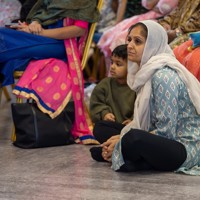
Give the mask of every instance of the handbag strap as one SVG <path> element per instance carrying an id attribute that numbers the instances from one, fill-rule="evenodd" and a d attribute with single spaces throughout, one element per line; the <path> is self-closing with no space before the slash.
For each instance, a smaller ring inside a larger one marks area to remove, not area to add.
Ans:
<path id="1" fill-rule="evenodd" d="M 34 122 L 33 120 L 34 125 L 36 140 L 36 148 L 38 145 L 38 141 L 39 137 L 38 126 L 37 121 L 36 112 L 33 105 L 31 103 L 30 106 L 31 104 L 31 109 L 33 114 L 33 118 Z"/>

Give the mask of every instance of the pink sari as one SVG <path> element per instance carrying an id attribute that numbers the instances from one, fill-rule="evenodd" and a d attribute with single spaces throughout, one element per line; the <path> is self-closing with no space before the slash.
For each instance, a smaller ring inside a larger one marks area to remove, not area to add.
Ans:
<path id="1" fill-rule="evenodd" d="M 72 134 L 76 142 L 76 143 L 89 144 L 98 144 L 92 133 L 91 129 L 86 118 L 87 114 L 84 105 L 84 86 L 83 79 L 81 62 L 82 54 L 87 36 L 86 34 L 80 38 L 77 46 L 77 38 L 73 38 L 67 39 L 64 42 L 66 48 L 67 62 L 58 59 L 52 58 L 40 60 L 32 61 L 30 62 L 22 76 L 16 85 L 15 89 L 13 91 L 14 94 L 18 96 L 27 98 L 31 98 L 35 100 L 39 108 L 45 113 L 49 114 L 50 117 L 53 118 L 60 114 L 72 97 L 75 104 L 75 120 L 74 124 L 72 128 Z M 64 21 L 64 26 L 69 26 L 74 24 L 74 20 L 67 18 Z"/>

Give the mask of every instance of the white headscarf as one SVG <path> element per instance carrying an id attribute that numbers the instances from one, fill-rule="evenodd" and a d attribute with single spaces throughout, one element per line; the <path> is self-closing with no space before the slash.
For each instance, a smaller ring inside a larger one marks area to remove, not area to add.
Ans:
<path id="1" fill-rule="evenodd" d="M 176 59 L 171 49 L 168 44 L 168 39 L 167 34 L 164 28 L 156 22 L 151 20 L 141 21 L 146 26 L 148 30 L 148 34 L 140 66 L 133 62 L 129 61 L 128 64 L 128 68 L 127 83 L 131 89 L 137 92 L 137 98 L 135 102 L 134 115 L 133 121 L 123 128 L 121 132 L 122 136 L 132 128 L 135 128 L 145 130 L 149 130 L 150 120 L 150 107 L 149 103 L 151 92 L 151 79 L 157 69 L 160 69 L 166 65 L 173 69 L 177 71 L 178 74 L 182 80 L 185 84 L 190 98 L 199 115 L 200 113 L 200 102 L 199 104 L 200 96 L 200 84 L 198 80 Z"/>

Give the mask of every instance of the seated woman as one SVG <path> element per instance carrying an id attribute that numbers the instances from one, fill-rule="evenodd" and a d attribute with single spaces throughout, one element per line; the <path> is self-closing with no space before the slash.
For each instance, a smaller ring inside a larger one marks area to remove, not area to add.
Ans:
<path id="1" fill-rule="evenodd" d="M 4 75 L 3 86 L 13 83 L 13 71 L 21 69 L 26 71 L 16 87 L 14 93 L 23 97 L 32 98 L 37 102 L 39 108 L 44 112 L 49 114 L 52 118 L 57 116 L 67 104 L 72 96 L 75 103 L 76 123 L 73 128 L 73 133 L 75 138 L 81 136 L 90 143 L 94 139 L 87 125 L 83 108 L 83 82 L 81 62 L 82 53 L 87 35 L 88 24 L 99 20 L 99 12 L 97 8 L 97 1 L 83 0 L 74 1 L 72 0 L 58 0 L 48 1 L 38 0 L 31 10 L 27 18 L 27 24 L 20 22 L 18 26 L 13 28 L 17 28 L 18 31 L 4 28 L 0 29 L 0 73 Z"/>
<path id="2" fill-rule="evenodd" d="M 85 34 L 88 27 L 88 23 L 98 21 L 99 15 L 96 6 L 97 1 L 91 2 L 88 0 L 80 1 L 80 4 L 75 3 L 72 0 L 52 1 L 50 5 L 47 1 L 38 0 L 38 2 L 34 6 L 27 17 L 27 21 L 28 25 L 24 23 L 19 23 L 18 27 L 10 27 L 13 28 L 17 28 L 19 31 L 3 28 L 0 29 L 0 73 L 4 74 L 5 78 L 3 85 L 7 85 L 13 83 L 12 76 L 13 70 L 17 69 L 22 66 L 26 65 L 31 59 L 37 59 L 50 58 L 52 57 L 62 59 L 66 59 L 66 54 L 64 44 L 65 39 L 83 36 Z M 67 17 L 74 20 L 70 25 L 67 21 Z"/>
<path id="3" fill-rule="evenodd" d="M 195 175 L 200 175 L 200 158 L 199 154 L 200 150 L 200 106 L 199 102 L 200 94 L 200 83 L 184 66 L 177 61 L 171 49 L 168 44 L 168 39 L 167 34 L 164 28 L 156 22 L 149 20 L 145 20 L 130 27 L 127 38 L 128 47 L 128 70 L 127 83 L 132 90 L 136 91 L 137 95 L 135 103 L 133 119 L 129 124 L 123 127 L 115 122 L 100 122 L 96 130 L 98 134 L 114 133 L 112 137 L 103 143 L 101 147 L 93 147 L 91 150 L 92 156 L 95 160 L 102 161 L 112 161 L 112 170 L 119 171 L 132 171 L 152 169 L 162 171 L 172 171 Z"/>
<path id="4" fill-rule="evenodd" d="M 162 19 L 159 20 L 159 23 L 167 30 L 169 38 L 170 47 L 173 49 L 177 46 L 181 44 L 189 39 L 189 37 L 188 33 L 193 32 L 199 31 L 200 29 L 199 13 L 200 11 L 200 0 L 179 0 L 178 3 L 177 7 Z"/>

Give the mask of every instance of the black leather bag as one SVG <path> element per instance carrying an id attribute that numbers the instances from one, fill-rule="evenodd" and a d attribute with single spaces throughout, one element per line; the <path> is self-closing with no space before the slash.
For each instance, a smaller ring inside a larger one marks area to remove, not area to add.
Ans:
<path id="1" fill-rule="evenodd" d="M 11 106 L 13 120 L 15 128 L 16 137 L 16 141 L 12 142 L 15 146 L 28 149 L 31 148 L 48 147 L 62 145 L 66 145 L 74 143 L 74 140 L 71 134 L 71 130 L 75 117 L 74 102 L 70 101 L 65 108 L 57 117 L 53 119 L 48 115 L 39 110 L 36 103 L 32 103 L 28 102 L 24 103 L 12 103 Z"/>

